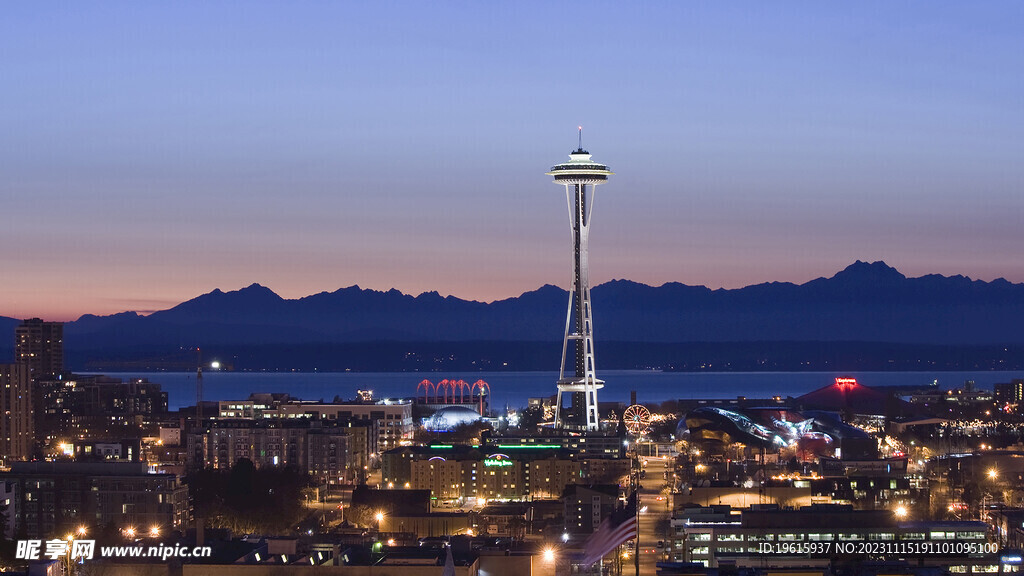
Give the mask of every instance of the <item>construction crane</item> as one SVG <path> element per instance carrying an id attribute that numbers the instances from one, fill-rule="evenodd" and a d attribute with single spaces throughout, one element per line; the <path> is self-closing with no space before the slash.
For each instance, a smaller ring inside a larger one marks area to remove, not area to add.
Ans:
<path id="1" fill-rule="evenodd" d="M 202 426 L 202 413 L 203 391 L 203 381 L 202 358 L 201 348 L 197 347 L 196 349 L 197 355 L 196 390 L 196 416 L 197 426 L 201 428 Z"/>

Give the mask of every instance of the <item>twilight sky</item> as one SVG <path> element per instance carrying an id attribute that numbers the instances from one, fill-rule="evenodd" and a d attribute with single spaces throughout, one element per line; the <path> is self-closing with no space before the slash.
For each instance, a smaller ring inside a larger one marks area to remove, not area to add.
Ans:
<path id="1" fill-rule="evenodd" d="M 1024 216 L 1024 4 L 1015 2 L 701 3 L 679 2 L 323 2 L 11 3 L 0 23 L 0 315 L 68 320 L 83 314 L 159 310 L 217 287 L 229 291 L 257 281 L 290 298 L 351 285 L 490 300 L 511 297 L 546 283 L 568 284 L 570 259 L 565 197 L 543 173 L 576 146 L 576 125 L 584 125 L 584 146 L 618 174 L 598 190 L 591 241 L 591 272 L 594 283 L 620 277 L 656 285 L 670 280 L 721 288 L 829 276 L 856 259 L 886 261 L 910 276 L 939 273 L 1024 282 L 1021 233 Z"/>

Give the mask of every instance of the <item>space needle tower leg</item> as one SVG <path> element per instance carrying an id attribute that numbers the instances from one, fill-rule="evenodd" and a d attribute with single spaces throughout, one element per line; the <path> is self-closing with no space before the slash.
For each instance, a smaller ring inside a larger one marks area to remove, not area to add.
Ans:
<path id="1" fill-rule="evenodd" d="M 596 377 L 593 337 L 593 321 L 590 293 L 588 257 L 589 234 L 594 192 L 597 185 L 605 182 L 611 173 L 606 166 L 592 162 L 590 153 L 580 147 L 571 153 L 569 161 L 555 166 L 547 174 L 554 177 L 554 182 L 565 187 L 573 252 L 573 275 L 570 287 L 561 364 L 556 396 L 555 427 L 590 431 L 598 429 L 599 423 L 597 392 L 605 384 Z M 563 404 L 566 393 L 571 396 L 571 410 L 567 410 Z"/>

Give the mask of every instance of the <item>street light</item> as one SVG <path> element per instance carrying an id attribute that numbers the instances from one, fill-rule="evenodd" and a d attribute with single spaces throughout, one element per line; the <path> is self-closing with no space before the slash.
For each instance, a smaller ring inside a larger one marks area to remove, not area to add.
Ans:
<path id="1" fill-rule="evenodd" d="M 997 479 L 998 475 L 998 471 L 994 468 L 990 468 L 987 472 L 988 478 L 992 480 L 993 480 Z"/>
<path id="2" fill-rule="evenodd" d="M 906 507 L 900 504 L 894 511 L 896 517 L 901 520 L 907 517 L 908 511 Z"/>
<path id="3" fill-rule="evenodd" d="M 548 546 L 543 549 L 543 558 L 545 562 L 553 562 L 555 558 L 555 552 L 553 547 Z"/>
<path id="4" fill-rule="evenodd" d="M 77 530 L 77 534 L 80 536 L 84 536 L 87 534 L 87 530 L 85 526 L 83 525 L 84 526 L 79 526 Z"/>
<path id="5" fill-rule="evenodd" d="M 160 534 L 160 530 L 158 526 L 152 526 L 149 532 L 150 536 L 154 538 L 159 536 Z"/>

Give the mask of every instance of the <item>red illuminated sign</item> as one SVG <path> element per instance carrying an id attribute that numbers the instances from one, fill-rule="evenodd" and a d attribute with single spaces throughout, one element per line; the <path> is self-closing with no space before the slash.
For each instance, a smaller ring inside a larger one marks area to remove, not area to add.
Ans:
<path id="1" fill-rule="evenodd" d="M 841 388 L 857 386 L 857 382 L 855 378 L 843 377 L 836 377 L 835 380 L 835 385 Z"/>

